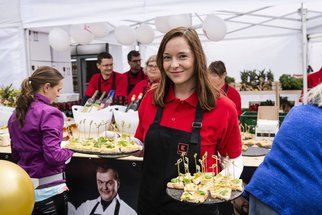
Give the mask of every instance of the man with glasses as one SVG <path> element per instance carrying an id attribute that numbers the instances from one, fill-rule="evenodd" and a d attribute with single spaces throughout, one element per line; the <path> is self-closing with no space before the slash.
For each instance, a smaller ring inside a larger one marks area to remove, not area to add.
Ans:
<path id="1" fill-rule="evenodd" d="M 122 200 L 120 198 L 117 192 L 120 186 L 120 181 L 118 172 L 116 170 L 102 165 L 97 167 L 96 172 L 96 178 L 98 191 L 100 195 L 99 197 L 93 200 L 89 200 L 81 204 L 78 208 L 76 214 L 81 215 L 136 215 L 137 213 L 128 205 Z"/>
<path id="2" fill-rule="evenodd" d="M 132 50 L 127 54 L 128 63 L 130 66 L 130 70 L 124 73 L 125 77 L 127 80 L 127 94 L 129 94 L 136 84 L 141 81 L 145 79 L 146 79 L 146 75 L 144 74 L 143 69 L 141 66 L 141 57 L 139 52 L 134 50 Z"/>

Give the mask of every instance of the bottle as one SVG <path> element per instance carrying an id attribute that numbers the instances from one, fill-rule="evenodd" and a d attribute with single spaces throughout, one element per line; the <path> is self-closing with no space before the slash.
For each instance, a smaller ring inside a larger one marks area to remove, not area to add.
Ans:
<path id="1" fill-rule="evenodd" d="M 100 98 L 96 100 L 92 106 L 92 111 L 94 107 L 95 110 L 99 110 L 104 97 L 105 97 L 106 93 L 105 90 L 100 97 L 98 97 Z"/>
<path id="2" fill-rule="evenodd" d="M 113 102 L 114 97 L 115 93 L 115 92 L 114 90 L 110 90 L 107 96 L 102 102 L 100 106 L 100 109 L 102 109 L 106 107 L 111 105 Z"/>
<path id="3" fill-rule="evenodd" d="M 136 98 L 136 96 L 134 93 L 131 98 L 131 100 L 127 107 L 126 108 L 125 112 L 127 112 L 130 108 L 131 110 L 131 107 L 133 104 Z"/>
<path id="4" fill-rule="evenodd" d="M 133 105 L 129 106 L 129 110 L 137 111 L 139 107 L 141 100 L 143 96 L 143 93 L 140 93 L 137 98 L 132 104 Z"/>
<path id="5" fill-rule="evenodd" d="M 86 102 L 82 111 L 83 112 L 89 112 L 91 107 L 94 102 L 97 95 L 99 91 L 97 90 L 96 90 L 91 98 L 89 98 Z"/>

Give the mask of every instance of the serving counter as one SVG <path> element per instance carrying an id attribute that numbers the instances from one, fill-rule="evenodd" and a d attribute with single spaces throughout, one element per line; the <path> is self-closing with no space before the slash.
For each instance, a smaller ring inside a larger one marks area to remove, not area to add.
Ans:
<path id="1" fill-rule="evenodd" d="M 121 199 L 136 210 L 138 193 L 141 176 L 142 162 L 144 158 L 132 156 L 114 159 L 106 158 L 101 158 L 96 155 L 74 153 L 73 157 L 66 168 L 66 178 L 67 184 L 70 190 L 69 193 L 69 200 L 71 204 L 69 206 L 77 208 L 86 200 L 98 198 L 99 194 L 97 190 L 96 173 L 96 167 L 101 164 L 104 163 L 118 171 L 121 183 L 118 193 Z M 259 157 L 243 157 L 244 165 L 244 169 L 241 178 L 247 183 L 250 179 L 257 166 L 264 160 L 264 156 Z M 11 160 L 11 149 L 9 145 L 5 147 L 0 147 L 0 159 Z M 227 203 L 220 207 L 220 211 L 227 211 L 231 212 L 231 205 Z"/>

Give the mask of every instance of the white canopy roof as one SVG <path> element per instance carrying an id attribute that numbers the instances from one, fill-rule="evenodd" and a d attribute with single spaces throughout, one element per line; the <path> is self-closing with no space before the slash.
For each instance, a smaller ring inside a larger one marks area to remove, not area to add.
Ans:
<path id="1" fill-rule="evenodd" d="M 156 16 L 190 13 L 192 17 L 192 24 L 197 30 L 204 45 L 208 60 L 221 59 L 228 63 L 228 71 L 239 71 L 253 65 L 253 69 L 260 66 L 272 68 L 273 72 L 282 73 L 302 73 L 302 23 L 300 9 L 303 2 L 303 8 L 307 9 L 307 30 L 309 34 L 322 32 L 322 2 L 318 0 L 272 0 L 266 1 L 244 0 L 220 0 L 216 1 L 204 0 L 118 0 L 33 0 L 1 0 L 0 5 L 0 84 L 8 84 L 12 82 L 17 86 L 28 73 L 26 69 L 26 57 L 25 50 L 27 49 L 23 29 L 27 28 L 35 30 L 44 29 L 48 32 L 51 27 L 85 23 L 106 22 L 113 26 L 124 25 L 138 26 L 142 23 L 149 24 L 155 30 L 154 21 Z M 211 42 L 206 38 L 201 28 L 201 23 L 207 14 L 214 14 L 224 19 L 227 25 L 227 34 L 223 42 Z M 147 53 L 154 53 L 163 34 L 156 31 L 156 38 L 153 44 L 144 47 Z M 313 49 L 317 59 L 322 60 L 317 51 L 322 49 Z M 321 63 L 316 61 L 317 66 Z M 108 42 L 104 40 L 98 42 Z"/>

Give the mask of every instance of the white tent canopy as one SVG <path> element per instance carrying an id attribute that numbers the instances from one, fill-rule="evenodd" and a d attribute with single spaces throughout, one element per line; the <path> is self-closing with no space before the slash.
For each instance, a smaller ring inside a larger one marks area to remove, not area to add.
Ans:
<path id="1" fill-rule="evenodd" d="M 192 15 L 192 23 L 199 33 L 209 62 L 219 59 L 226 63 L 229 75 L 239 79 L 239 71 L 246 69 L 259 69 L 270 68 L 276 74 L 276 78 L 282 73 L 295 74 L 302 73 L 306 63 L 304 58 L 306 50 L 303 45 L 302 18 L 301 6 L 306 14 L 307 34 L 314 34 L 322 32 L 322 4 L 317 1 L 303 1 L 291 0 L 279 1 L 275 0 L 265 1 L 244 1 L 222 0 L 218 1 L 200 0 L 185 1 L 181 0 L 166 0 L 162 1 L 152 0 L 123 0 L 117 1 L 107 0 L 41 0 L 1 0 L 0 5 L 0 46 L 1 50 L 0 57 L 0 83 L 6 85 L 13 83 L 18 86 L 23 78 L 27 76 L 28 55 L 26 55 L 28 48 L 24 29 L 39 30 L 44 28 L 48 32 L 53 26 L 67 26 L 75 24 L 105 22 L 112 26 L 125 25 L 136 27 L 143 23 L 148 24 L 155 30 L 154 22 L 155 16 L 161 16 L 188 13 Z M 224 19 L 227 25 L 227 34 L 224 40 L 219 42 L 211 42 L 205 36 L 201 28 L 202 21 L 207 14 L 214 14 Z M 317 41 L 309 45 L 309 62 L 316 71 L 321 65 L 321 47 Z M 152 44 L 140 47 L 145 56 L 155 53 L 163 34 L 156 31 L 156 37 Z M 112 34 L 107 37 L 95 42 L 115 42 Z"/>

